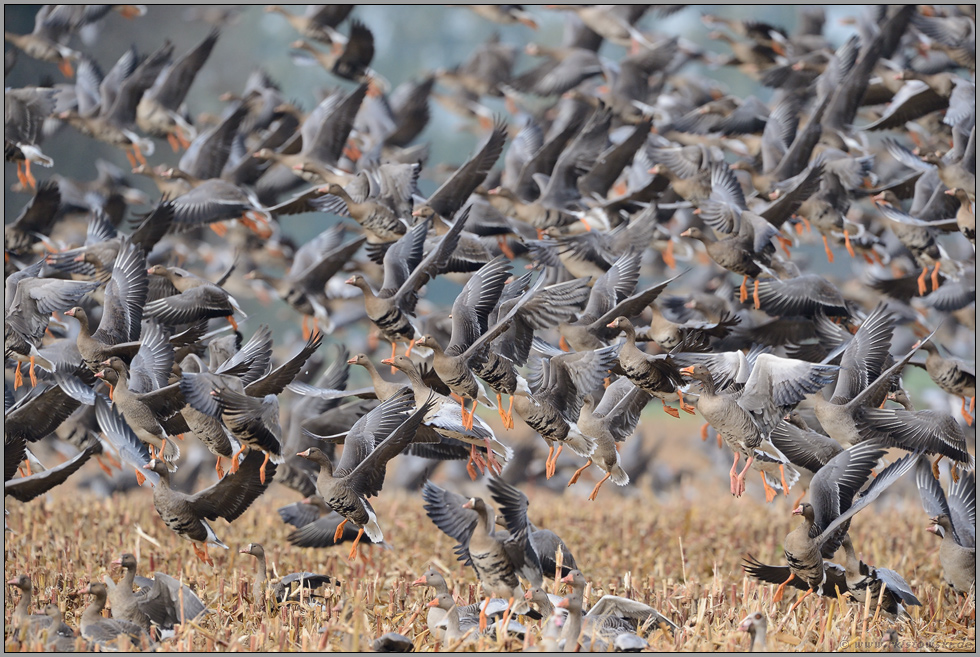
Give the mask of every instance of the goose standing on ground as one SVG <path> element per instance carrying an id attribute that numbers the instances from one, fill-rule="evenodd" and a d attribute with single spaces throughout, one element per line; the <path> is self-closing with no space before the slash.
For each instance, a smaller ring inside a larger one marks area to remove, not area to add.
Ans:
<path id="1" fill-rule="evenodd" d="M 381 491 L 388 462 L 403 451 L 413 440 L 424 417 L 431 409 L 434 402 L 430 399 L 408 415 L 415 401 L 411 390 L 407 389 L 387 400 L 359 420 L 347 434 L 343 454 L 335 469 L 331 460 L 318 448 L 311 448 L 297 454 L 321 466 L 317 481 L 317 492 L 330 507 L 346 518 L 336 529 L 335 542 L 341 535 L 346 522 L 350 521 L 360 528 L 349 555 L 349 560 L 354 558 L 360 538 L 365 532 L 373 542 L 383 542 L 383 535 L 372 507 L 366 498 L 373 497 Z"/>
<path id="2" fill-rule="evenodd" d="M 63 613 L 57 604 L 49 603 L 45 608 L 45 615 L 51 619 L 51 624 L 41 632 L 44 639 L 44 646 L 46 651 L 55 652 L 75 652 L 76 635 L 74 630 L 65 624 Z"/>
<path id="3" fill-rule="evenodd" d="M 322 586 L 338 583 L 333 577 L 309 572 L 300 572 L 287 574 L 273 584 L 268 578 L 266 554 L 263 545 L 256 543 L 251 543 L 238 551 L 242 554 L 248 554 L 256 558 L 256 573 L 252 588 L 253 594 L 253 601 L 257 608 L 266 609 L 266 590 L 271 590 L 272 598 L 276 605 L 281 605 L 287 601 L 298 601 L 303 597 L 312 598 L 315 590 Z"/>
<path id="4" fill-rule="evenodd" d="M 144 644 L 149 645 L 150 639 L 147 633 L 138 625 L 124 620 L 110 619 L 103 618 L 102 614 L 107 598 L 107 589 L 102 583 L 92 582 L 77 592 L 81 594 L 88 594 L 93 596 L 92 602 L 82 613 L 79 625 L 82 637 L 94 643 L 104 649 L 106 644 L 116 643 L 123 637 L 127 638 L 135 649 L 142 649 Z"/>
<path id="5" fill-rule="evenodd" d="M 767 641 L 767 620 L 765 616 L 762 612 L 757 611 L 745 617 L 738 627 L 738 630 L 749 634 L 750 638 L 749 652 L 769 652 Z"/>
<path id="6" fill-rule="evenodd" d="M 108 575 L 104 576 L 113 617 L 135 623 L 149 633 L 151 624 L 164 631 L 172 631 L 175 624 L 184 624 L 199 617 L 206 609 L 199 597 L 189 588 L 166 574 L 157 572 L 152 579 L 135 575 L 138 563 L 134 554 L 126 553 L 111 563 L 124 569 L 123 579 L 116 584 Z M 133 591 L 134 584 L 139 587 L 137 591 Z"/>
<path id="7" fill-rule="evenodd" d="M 21 595 L 14 608 L 11 618 L 12 631 L 11 635 L 23 643 L 36 636 L 39 631 L 49 626 L 51 621 L 46 615 L 30 615 L 30 607 L 33 595 L 33 583 L 28 575 L 21 575 L 8 581 L 7 584 L 16 587 L 21 591 Z"/>

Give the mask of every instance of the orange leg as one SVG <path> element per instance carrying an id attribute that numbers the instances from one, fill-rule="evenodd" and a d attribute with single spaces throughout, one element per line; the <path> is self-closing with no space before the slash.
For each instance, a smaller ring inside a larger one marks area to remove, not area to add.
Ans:
<path id="1" fill-rule="evenodd" d="M 74 72 L 73 67 L 70 61 L 66 58 L 62 58 L 58 65 L 59 70 L 65 77 L 70 78 L 74 76 Z"/>
<path id="2" fill-rule="evenodd" d="M 695 407 L 688 404 L 684 401 L 682 390 L 678 389 L 676 391 L 678 395 L 679 399 L 679 409 L 689 414 L 694 415 L 696 410 Z"/>
<path id="3" fill-rule="evenodd" d="M 803 491 L 798 497 L 794 503 L 792 507 L 794 509 L 798 507 L 806 493 L 806 491 Z"/>
<path id="4" fill-rule="evenodd" d="M 934 292 L 939 288 L 939 281 L 938 277 L 940 268 L 940 264 L 938 261 L 934 266 L 933 270 L 931 274 L 931 278 Z"/>
<path id="5" fill-rule="evenodd" d="M 675 418 L 679 418 L 679 411 L 667 405 L 665 401 L 661 399 L 663 407 L 663 411 Z"/>
<path id="6" fill-rule="evenodd" d="M 708 428 L 709 430 L 709 423 L 705 422 L 702 426 L 700 430 L 700 434 L 702 441 L 706 441 L 708 437 L 709 433 Z"/>
<path id="7" fill-rule="evenodd" d="M 747 300 L 748 296 L 746 285 L 749 276 L 743 276 L 743 280 L 739 289 L 740 295 L 739 299 L 742 304 Z"/>
<path id="8" fill-rule="evenodd" d="M 334 538 L 334 544 L 338 543 L 343 534 L 344 527 L 349 520 L 345 518 L 338 526 L 335 531 Z"/>
<path id="9" fill-rule="evenodd" d="M 485 632 L 487 628 L 487 617 L 485 609 L 490 600 L 489 598 L 484 601 L 480 608 L 479 619 L 479 628 L 481 633 Z"/>
<path id="10" fill-rule="evenodd" d="M 265 456 L 262 464 L 259 469 L 260 479 L 260 483 L 265 484 L 266 482 L 266 467 L 270 459 L 270 454 L 266 451 Z"/>
<path id="11" fill-rule="evenodd" d="M 219 237 L 223 237 L 227 234 L 228 230 L 227 226 L 223 222 L 210 223 L 209 226 L 213 232 L 215 232 Z"/>
<path id="12" fill-rule="evenodd" d="M 511 430 L 515 427 L 513 416 L 514 395 L 510 395 L 507 414 L 507 429 Z"/>
<path id="13" fill-rule="evenodd" d="M 132 168 L 134 169 L 137 167 L 138 163 L 134 155 L 130 150 L 126 149 L 125 152 L 128 160 Z"/>
<path id="14" fill-rule="evenodd" d="M 580 476 L 585 470 L 591 466 L 593 462 L 590 457 L 585 464 L 581 468 L 577 469 L 569 481 L 566 487 L 569 487 L 577 482 Z"/>
<path id="15" fill-rule="evenodd" d="M 509 246 L 506 236 L 500 235 L 502 236 L 498 236 L 498 245 L 501 251 L 508 259 L 513 261 L 516 257 L 513 251 Z"/>
<path id="16" fill-rule="evenodd" d="M 472 430 L 474 422 L 475 411 L 478 401 L 474 400 L 472 409 L 468 410 L 466 409 L 465 398 L 462 403 L 464 427 L 468 430 Z"/>
<path id="17" fill-rule="evenodd" d="M 495 470 L 498 475 L 502 472 L 502 466 L 496 458 L 493 451 L 489 438 L 484 438 L 487 451 L 487 467 L 493 471 Z"/>
<path id="18" fill-rule="evenodd" d="M 357 548 L 361 538 L 365 532 L 363 526 L 359 531 L 354 541 L 348 557 L 349 561 L 354 559 L 357 553 Z"/>
<path id="19" fill-rule="evenodd" d="M 775 593 L 773 597 L 773 603 L 776 603 L 780 601 L 784 595 L 785 587 L 794 579 L 795 575 L 791 573 L 789 577 L 782 583 L 778 586 Z"/>
<path id="20" fill-rule="evenodd" d="M 23 385 L 23 378 L 21 370 L 21 363 L 15 361 L 14 380 L 14 390 L 16 390 Z"/>
<path id="21" fill-rule="evenodd" d="M 589 501 L 595 501 L 597 497 L 600 488 L 605 481 L 611 477 L 611 473 L 607 473 L 595 486 L 589 496 Z"/>
<path id="22" fill-rule="evenodd" d="M 754 456 L 750 456 L 741 472 L 736 477 L 736 481 L 738 485 L 738 492 L 735 497 L 739 497 L 746 491 L 745 480 L 749 468 L 754 460 Z"/>
<path id="23" fill-rule="evenodd" d="M 766 499 L 767 503 L 771 503 L 777 495 L 777 491 L 769 485 L 764 473 L 760 471 L 760 474 L 763 482 L 765 494 Z"/>
<path id="24" fill-rule="evenodd" d="M 410 358 L 412 350 L 417 340 L 413 339 L 409 341 L 408 346 L 406 350 L 405 356 Z"/>
<path id="25" fill-rule="evenodd" d="M 304 315 L 302 321 L 301 330 L 303 339 L 308 340 L 310 336 L 309 321 L 309 316 Z"/>
<path id="26" fill-rule="evenodd" d="M 845 226 L 844 232 L 844 236 L 845 246 L 848 252 L 853 259 L 855 256 L 855 252 L 851 243 L 850 237 L 848 232 Z"/>
<path id="27" fill-rule="evenodd" d="M 229 473 L 233 474 L 237 472 L 239 467 L 239 462 L 238 458 L 244 451 L 247 447 L 246 445 L 242 445 L 238 451 L 233 455 L 231 461 L 231 465 L 229 469 Z"/>
<path id="28" fill-rule="evenodd" d="M 220 481 L 224 477 L 225 473 L 222 467 L 221 460 L 221 456 L 217 456 L 215 470 Z"/>
<path id="29" fill-rule="evenodd" d="M 166 138 L 168 142 L 171 147 L 173 152 L 179 152 L 180 148 L 179 142 L 174 134 L 170 133 L 169 132 Z"/>
<path id="30" fill-rule="evenodd" d="M 668 240 L 668 243 L 662 254 L 662 258 L 665 264 L 671 269 L 676 269 L 676 260 L 673 254 L 674 250 L 674 244 L 673 240 Z"/>
<path id="31" fill-rule="evenodd" d="M 920 275 L 917 279 L 919 296 L 925 296 L 927 293 L 926 277 L 928 272 L 928 267 L 923 267 L 922 271 Z"/>
<path id="32" fill-rule="evenodd" d="M 27 180 L 23 172 L 23 162 L 18 160 L 16 163 L 17 175 L 20 185 L 25 189 L 28 185 Z"/>
<path id="33" fill-rule="evenodd" d="M 135 471 L 137 481 L 139 486 L 142 486 L 146 479 L 146 478 L 140 470 L 139 468 L 136 468 Z"/>
<path id="34" fill-rule="evenodd" d="M 112 476 L 112 472 L 110 468 L 103 462 L 99 456 L 95 456 L 96 460 L 99 466 L 107 475 Z"/>
<path id="35" fill-rule="evenodd" d="M 557 466 L 557 460 L 561 453 L 563 449 L 564 444 L 560 442 L 552 457 L 550 457 L 550 463 L 546 463 L 546 474 L 547 480 L 554 476 Z"/>
<path id="36" fill-rule="evenodd" d="M 776 238 L 787 257 L 787 258 L 791 258 L 791 253 L 788 247 L 793 243 L 788 239 L 781 234 L 777 234 Z"/>
<path id="37" fill-rule="evenodd" d="M 147 161 L 139 148 L 138 144 L 134 143 L 133 142 L 132 146 L 135 157 L 138 162 L 142 165 L 147 165 Z"/>
<path id="38" fill-rule="evenodd" d="M 968 426 L 972 426 L 973 424 L 972 410 L 975 404 L 975 398 L 973 397 L 970 398 L 970 411 L 967 410 L 967 397 L 962 398 L 961 414 Z"/>
<path id="39" fill-rule="evenodd" d="M 24 176 L 28 185 L 33 189 L 36 189 L 36 180 L 31 171 L 31 160 L 24 160 Z"/>
<path id="40" fill-rule="evenodd" d="M 797 601 L 790 609 L 788 613 L 792 613 L 809 595 L 813 593 L 813 589 L 808 589 Z"/>
<path id="41" fill-rule="evenodd" d="M 761 308 L 761 305 L 758 292 L 759 285 L 759 281 L 755 279 L 754 284 L 753 296 L 754 306 L 757 310 Z"/>
<path id="42" fill-rule="evenodd" d="M 560 338 L 559 345 L 560 349 L 566 352 L 570 352 L 572 350 L 563 334 Z"/>
<path id="43" fill-rule="evenodd" d="M 784 496 L 788 496 L 789 487 L 787 484 L 785 476 L 785 469 L 783 464 L 780 464 L 779 466 L 781 482 L 784 493 Z"/>
<path id="44" fill-rule="evenodd" d="M 29 356 L 29 377 L 31 381 L 32 387 L 37 387 L 37 379 L 35 371 L 35 356 Z"/>
<path id="45" fill-rule="evenodd" d="M 184 134 L 183 130 L 178 124 L 175 128 L 176 139 L 181 147 L 186 150 L 190 146 L 190 142 Z"/>
<path id="46" fill-rule="evenodd" d="M 943 458 L 943 456 L 939 455 L 932 464 L 932 471 L 935 479 L 938 480 L 940 479 L 940 474 L 939 465 Z"/>
<path id="47" fill-rule="evenodd" d="M 396 343 L 392 342 L 391 345 L 391 356 L 392 362 L 397 354 L 397 348 Z M 394 374 L 399 370 L 393 365 L 391 367 L 391 373 Z"/>
<path id="48" fill-rule="evenodd" d="M 734 460 L 730 472 L 730 491 L 732 494 L 737 496 L 736 487 L 736 468 L 741 456 L 740 452 L 735 452 L 734 456 Z"/>
<path id="49" fill-rule="evenodd" d="M 807 218 L 802 216 L 800 216 L 800 218 L 807 231 L 808 232 L 812 232 L 812 228 L 811 224 Z"/>
<path id="50" fill-rule="evenodd" d="M 229 323 L 232 327 L 234 331 L 238 332 L 238 325 L 236 321 L 233 316 L 234 315 L 228 315 L 226 318 Z"/>
<path id="51" fill-rule="evenodd" d="M 826 253 L 829 264 L 834 262 L 834 257 L 829 245 L 828 239 L 827 239 L 826 235 L 823 235 L 822 238 Z"/>

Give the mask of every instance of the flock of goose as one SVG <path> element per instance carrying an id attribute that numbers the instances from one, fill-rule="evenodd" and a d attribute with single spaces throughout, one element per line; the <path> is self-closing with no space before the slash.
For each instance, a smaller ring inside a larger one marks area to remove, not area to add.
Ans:
<path id="1" fill-rule="evenodd" d="M 548 445 L 543 477 L 551 479 L 572 452 L 578 463 L 569 487 L 592 465 L 602 472 L 590 499 L 607 483 L 630 486 L 620 449 L 643 423 L 694 413 L 732 454 L 729 492 L 736 497 L 761 484 L 767 500 L 802 493 L 792 512 L 803 520 L 782 542 L 786 562 L 770 565 L 746 556 L 745 573 L 806 595 L 849 596 L 901 619 L 920 600 L 898 572 L 860 562 L 848 531 L 854 517 L 901 477 L 915 477 L 932 532 L 941 537 L 942 585 L 963 600 L 960 616 L 975 613 L 974 366 L 955 356 L 971 357 L 975 332 L 975 19 L 972 6 L 874 6 L 854 15 L 855 34 L 839 43 L 825 38 L 823 9 L 800 9 L 795 32 L 765 22 L 705 16 L 705 46 L 649 28 L 683 6 L 468 6 L 503 34 L 475 46 L 468 58 L 396 86 L 373 68 L 375 37 L 353 6 L 265 7 L 299 32 L 292 49 L 324 68 L 322 100 L 308 112 L 285 98 L 270 75 L 257 71 L 218 116 L 194 117 L 188 99 L 198 71 L 222 69 L 211 50 L 234 34 L 233 11 L 200 13 L 217 26 L 186 54 L 167 41 L 127 49 L 105 74 L 78 36 L 102 22 L 151 21 L 155 7 L 46 5 L 30 34 L 6 34 L 5 70 L 35 67 L 36 86 L 5 90 L 5 157 L 16 165 L 17 190 L 33 194 L 18 217 L 5 221 L 5 496 L 27 503 L 77 475 L 89 460 L 146 488 L 163 523 L 212 566 L 211 547 L 227 549 L 211 522 L 239 518 L 276 481 L 306 498 L 280 511 L 295 546 L 321 546 L 385 542 L 385 519 L 368 500 L 382 492 L 388 463 L 406 453 L 429 460 L 462 460 L 471 479 L 484 479 L 488 498 L 463 496 L 464 481 L 424 482 L 424 510 L 483 586 L 481 603 L 460 608 L 439 571 L 429 570 L 414 583 L 436 591 L 427 611 L 430 633 L 450 645 L 489 631 L 523 633 L 526 623 L 541 622 L 543 648 L 641 650 L 654 632 L 685 632 L 685 622 L 626 597 L 606 596 L 587 609 L 586 578 L 563 539 L 528 520 L 528 499 L 505 474 L 530 459 L 510 437 L 525 424 Z M 121 582 L 92 582 L 78 592 L 93 599 L 79 619 L 86 645 L 150 647 L 207 609 L 190 589 L 164 574 L 141 578 L 133 555 L 123 554 Z M 99 163 L 95 180 L 68 180 L 44 148 L 72 130 L 126 151 L 134 176 L 148 176 L 161 190 L 154 200 L 130 186 L 117 168 Z M 63 651 L 80 645 L 56 604 L 33 616 L 31 573 L 7 573 L 20 593 L 8 640 Z M 464 164 L 432 162 L 424 139 L 432 98 L 464 118 L 480 140 Z M 258 559 L 254 598 L 274 605 L 334 583 L 330 576 L 298 572 L 270 585 L 261 544 L 240 550 Z M 237 298 L 271 295 L 293 310 L 305 340 L 294 345 L 248 318 Z M 188 446 L 197 441 L 214 454 L 217 483 L 192 493 L 180 484 Z M 700 73 L 706 65 L 754 79 L 760 96 L 737 97 Z M 928 372 L 934 408 L 917 411 L 901 380 L 912 365 Z M 533 43 L 537 14 L 553 10 L 567 15 L 561 45 Z M 73 446 L 75 454 L 59 465 L 42 465 L 29 449 L 36 442 Z M 154 145 L 162 139 L 183 152 L 176 166 L 154 165 Z M 290 238 L 302 214 L 324 232 L 301 244 Z M 741 624 L 764 649 L 766 614 L 758 611 Z M 378 650 L 412 649 L 412 639 L 388 635 L 375 642 Z M 367 369 L 368 387 L 348 390 L 351 364 Z M 569 584 L 563 599 L 543 591 L 546 576 Z M 463 285 L 451 305 L 437 298 L 455 282 Z M 55 83 L 38 61 L 54 63 L 66 77 Z M 426 198 L 419 182 L 435 177 L 443 182 Z"/>

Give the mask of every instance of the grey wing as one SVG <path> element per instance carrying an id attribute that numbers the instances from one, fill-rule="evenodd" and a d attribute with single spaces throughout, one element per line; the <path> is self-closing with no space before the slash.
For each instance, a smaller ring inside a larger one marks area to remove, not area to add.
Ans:
<path id="1" fill-rule="evenodd" d="M 229 474 L 210 487 L 188 497 L 187 500 L 196 514 L 210 520 L 222 517 L 231 522 L 245 512 L 255 499 L 260 496 L 273 481 L 277 465 L 273 462 L 266 463 L 266 484 L 260 481 L 260 469 L 266 457 L 260 450 L 251 450 L 241 462 L 237 472 Z"/>
<path id="2" fill-rule="evenodd" d="M 868 408 L 863 410 L 860 428 L 862 434 L 873 438 L 886 437 L 902 448 L 911 451 L 921 451 L 931 454 L 937 453 L 973 468 L 974 458 L 969 451 L 965 435 L 956 420 L 948 414 L 930 410 L 910 411 L 889 408 L 885 409 Z"/>
<path id="3" fill-rule="evenodd" d="M 65 482 L 68 478 L 82 467 L 92 456 L 101 451 L 101 446 L 92 444 L 67 461 L 56 466 L 28 476 L 10 480 L 4 482 L 4 494 L 25 503 L 37 497 L 46 493 L 53 488 Z"/>
<path id="4" fill-rule="evenodd" d="M 908 582 L 899 574 L 895 571 L 884 568 L 876 568 L 874 572 L 878 579 L 885 584 L 886 588 L 901 600 L 904 605 L 921 606 L 921 603 L 914 594 Z"/>
<path id="5" fill-rule="evenodd" d="M 467 502 L 467 498 L 439 487 L 428 480 L 422 487 L 422 496 L 425 501 L 424 508 L 426 513 L 433 522 L 443 533 L 457 541 L 457 546 L 455 550 L 460 559 L 467 564 L 471 563 L 469 554 L 468 545 L 478 520 L 477 513 L 473 510 L 461 508 L 463 504 Z"/>
<path id="6" fill-rule="evenodd" d="M 351 486 L 358 494 L 368 497 L 378 494 L 383 486 L 387 463 L 401 452 L 413 441 L 424 418 L 436 403 L 435 397 L 431 395 L 426 402 L 422 404 L 373 450 L 348 476 Z M 413 396 L 409 389 L 409 394 Z"/>
<path id="7" fill-rule="evenodd" d="M 149 288 L 146 271 L 146 258 L 141 249 L 123 236 L 121 247 L 112 268 L 112 276 L 105 288 L 105 306 L 99 328 L 92 337 L 108 344 L 117 344 L 139 340 L 140 336 L 140 323 L 143 318 L 143 308 Z"/>
<path id="8" fill-rule="evenodd" d="M 592 351 L 563 354 L 542 362 L 542 374 L 537 387 L 539 392 L 561 411 L 569 422 L 577 421 L 584 396 L 597 388 L 615 365 L 620 345 L 611 345 Z"/>
<path id="9" fill-rule="evenodd" d="M 678 367 L 692 366 L 699 363 L 705 365 L 711 374 L 717 390 L 725 391 L 736 384 L 744 384 L 750 374 L 749 365 L 745 354 L 739 351 L 708 354 L 696 353 L 682 353 L 672 354 L 671 358 Z"/>
<path id="10" fill-rule="evenodd" d="M 619 596 L 605 595 L 588 611 L 588 616 L 596 618 L 613 617 L 629 619 L 637 627 L 652 617 L 654 624 L 665 623 L 674 631 L 678 629 L 677 625 L 662 615 L 655 609 L 643 603 Z"/>
<path id="11" fill-rule="evenodd" d="M 233 356 L 216 367 L 212 364 L 212 369 L 218 374 L 234 374 L 239 375 L 243 386 L 248 385 L 262 377 L 268 372 L 272 362 L 272 346 L 273 342 L 271 330 L 267 325 L 261 325 L 254 335 Z"/>
<path id="12" fill-rule="evenodd" d="M 446 354 L 455 355 L 463 352 L 487 331 L 489 314 L 497 304 L 503 289 L 505 280 L 510 276 L 510 261 L 502 255 L 487 263 L 469 279 L 453 303 L 452 312 L 452 335 Z"/>
<path id="13" fill-rule="evenodd" d="M 869 487 L 862 492 L 850 507 L 828 525 L 817 539 L 820 544 L 829 537 L 839 526 L 873 501 L 885 490 L 916 465 L 918 454 L 910 454 L 896 461 L 887 467 L 877 475 Z M 813 486 L 811 481 L 811 491 Z"/>
<path id="14" fill-rule="evenodd" d="M 204 604 L 188 585 L 183 585 L 177 580 L 167 574 L 156 572 L 153 579 L 138 577 L 136 583 L 141 587 L 135 594 L 140 610 L 147 614 L 154 623 L 165 629 L 171 629 L 176 624 L 183 624 L 198 617 L 207 611 Z"/>
<path id="15" fill-rule="evenodd" d="M 594 411 L 595 416 L 607 418 L 608 427 L 616 441 L 620 442 L 632 435 L 635 430 L 642 412 L 646 405 L 652 398 L 651 394 L 639 388 L 626 378 L 622 377 L 609 386 L 606 390 L 601 401 Z"/>
<path id="16" fill-rule="evenodd" d="M 300 528 L 305 526 L 317 520 L 320 516 L 320 511 L 315 505 L 302 502 L 297 502 L 278 509 L 278 513 L 284 522 L 295 527 Z"/>
<path id="17" fill-rule="evenodd" d="M 916 482 L 923 508 L 930 518 L 942 515 L 952 516 L 944 493 L 939 480 L 934 477 L 930 460 L 924 455 L 920 455 L 916 470 Z"/>
<path id="18" fill-rule="evenodd" d="M 119 456 L 121 460 L 142 472 L 142 468 L 150 462 L 150 455 L 146 447 L 137 437 L 126 421 L 116 408 L 102 395 L 97 395 L 95 401 L 96 419 L 109 444 Z M 155 472 L 145 470 L 144 475 L 151 484 L 157 485 L 160 476 Z"/>
<path id="19" fill-rule="evenodd" d="M 887 312 L 887 306 L 881 302 L 866 319 L 845 349 L 842 356 L 840 374 L 831 401 L 836 404 L 845 403 L 856 396 L 881 374 L 888 356 L 895 324 L 895 318 Z"/>
<path id="20" fill-rule="evenodd" d="M 316 331 L 310 335 L 301 351 L 274 370 L 263 376 L 259 379 L 245 386 L 246 393 L 252 396 L 261 397 L 271 394 L 279 395 L 285 388 L 299 373 L 307 361 L 320 347 L 323 337 L 323 333 Z"/>
<path id="21" fill-rule="evenodd" d="M 793 464 L 814 473 L 818 472 L 831 459 L 843 450 L 840 444 L 832 438 L 813 431 L 806 432 L 786 421 L 779 421 L 768 437 L 775 447 Z"/>
<path id="22" fill-rule="evenodd" d="M 825 386 L 833 382 L 833 374 L 837 372 L 838 366 L 815 364 L 800 360 L 776 357 L 770 354 L 759 355 L 746 383 L 744 391 L 738 402 L 741 407 L 750 412 L 763 431 L 768 434 L 782 418 L 786 412 L 796 406 L 806 395 L 815 393 Z"/>
<path id="23" fill-rule="evenodd" d="M 130 369 L 130 391 L 138 393 L 147 393 L 167 386 L 174 360 L 174 351 L 169 342 L 169 337 L 159 323 L 152 321 L 148 321 L 144 330 L 140 347 L 132 362 Z"/>
<path id="24" fill-rule="evenodd" d="M 425 221 L 416 225 L 387 250 L 384 257 L 384 278 L 381 290 L 378 291 L 378 296 L 386 298 L 393 297 L 410 277 L 414 270 L 422 260 L 425 240 L 431 222 Z"/>
<path id="25" fill-rule="evenodd" d="M 872 470 L 886 451 L 884 447 L 872 441 L 865 441 L 853 446 L 837 455 L 815 474 L 811 481 L 810 490 L 810 497 L 815 513 L 815 533 L 827 533 L 826 528 L 849 508 L 854 497 L 868 479 Z"/>
<path id="26" fill-rule="evenodd" d="M 489 480 L 487 485 L 504 519 L 510 536 L 505 542 L 505 547 L 517 571 L 534 586 L 540 586 L 543 578 L 541 562 L 530 540 L 530 524 L 527 517 L 528 499 L 523 493 L 499 478 L 495 477 Z"/>
<path id="27" fill-rule="evenodd" d="M 343 453 L 337 465 L 335 475 L 339 477 L 348 475 L 367 459 L 377 446 L 403 423 L 414 404 L 414 396 L 410 388 L 404 388 L 363 416 L 352 426 L 345 439 Z"/>
<path id="28" fill-rule="evenodd" d="M 958 481 L 950 483 L 948 500 L 951 513 L 950 516 L 959 544 L 965 547 L 975 547 L 976 543 L 975 537 L 976 529 L 976 489 L 975 474 L 971 472 L 960 472 Z"/>

